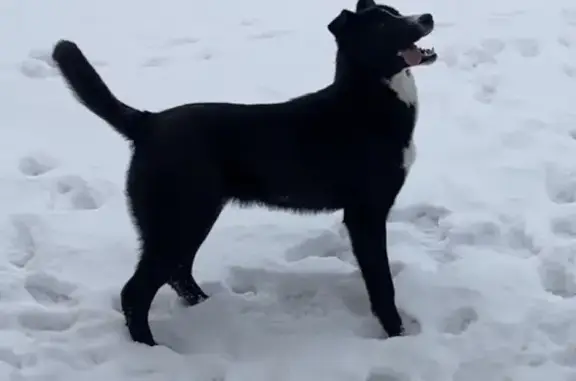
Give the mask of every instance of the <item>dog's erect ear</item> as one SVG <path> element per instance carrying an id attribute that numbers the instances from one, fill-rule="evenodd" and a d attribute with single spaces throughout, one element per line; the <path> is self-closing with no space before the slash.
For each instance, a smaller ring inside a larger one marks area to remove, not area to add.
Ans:
<path id="1" fill-rule="evenodd" d="M 340 34 L 343 29 L 347 26 L 356 15 L 352 12 L 348 10 L 344 9 L 340 13 L 337 17 L 332 20 L 328 25 L 328 29 L 336 38 Z"/>
<path id="2" fill-rule="evenodd" d="M 374 0 L 358 0 L 357 4 L 356 5 L 356 10 L 357 12 L 371 7 L 376 6 L 376 4 Z"/>

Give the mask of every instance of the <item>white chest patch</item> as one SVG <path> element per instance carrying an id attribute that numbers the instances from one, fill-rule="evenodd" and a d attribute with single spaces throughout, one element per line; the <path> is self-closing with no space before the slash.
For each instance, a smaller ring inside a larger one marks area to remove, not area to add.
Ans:
<path id="1" fill-rule="evenodd" d="M 389 80 L 386 81 L 386 85 L 397 94 L 398 98 L 409 106 L 414 106 L 414 123 L 417 123 L 418 113 L 418 94 L 415 79 L 409 69 L 404 69 Z M 416 155 L 416 147 L 412 139 L 411 139 L 408 146 L 403 150 L 403 167 L 407 173 L 415 161 Z"/>
<path id="2" fill-rule="evenodd" d="M 404 102 L 410 106 L 414 106 L 417 110 L 418 102 L 418 96 L 416 84 L 414 77 L 409 69 L 405 69 L 400 72 L 392 77 L 388 82 L 387 80 L 387 85 L 395 92 L 400 100 Z"/>

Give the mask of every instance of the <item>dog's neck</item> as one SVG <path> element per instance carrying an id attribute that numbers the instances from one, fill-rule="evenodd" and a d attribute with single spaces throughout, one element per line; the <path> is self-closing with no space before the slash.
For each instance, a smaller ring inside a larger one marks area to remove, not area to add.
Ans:
<path id="1" fill-rule="evenodd" d="M 407 107 L 412 109 L 413 115 L 412 125 L 399 134 L 406 139 L 403 153 L 403 165 L 405 170 L 409 171 L 415 159 L 416 153 L 416 148 L 411 137 L 418 117 L 418 103 L 417 90 L 415 80 L 409 68 L 404 69 L 389 78 L 373 73 L 366 72 L 355 67 L 339 50 L 336 57 L 335 79 L 333 85 L 338 88 L 354 92 L 353 88 L 360 89 L 371 89 L 375 91 L 372 95 L 377 94 L 382 94 L 382 91 L 394 93 L 398 100 L 404 103 Z"/>
<path id="2" fill-rule="evenodd" d="M 415 79 L 409 68 L 406 68 L 401 71 L 393 76 L 389 79 L 385 78 L 382 79 L 382 82 L 392 90 L 395 92 L 398 98 L 409 106 L 416 108 L 418 107 L 418 96 L 416 84 Z"/>
<path id="3" fill-rule="evenodd" d="M 418 98 L 415 80 L 409 68 L 406 68 L 389 78 L 384 77 L 378 74 L 356 68 L 342 52 L 338 51 L 336 57 L 336 63 L 334 83 L 345 88 L 351 88 L 360 84 L 372 84 L 375 86 L 380 86 L 384 85 L 394 92 L 398 98 L 408 106 L 417 108 L 418 104 Z"/>
<path id="4" fill-rule="evenodd" d="M 377 74 L 366 71 L 359 70 L 350 60 L 345 54 L 338 50 L 336 55 L 334 83 L 344 87 L 350 87 L 359 84 L 374 82 L 379 77 Z"/>

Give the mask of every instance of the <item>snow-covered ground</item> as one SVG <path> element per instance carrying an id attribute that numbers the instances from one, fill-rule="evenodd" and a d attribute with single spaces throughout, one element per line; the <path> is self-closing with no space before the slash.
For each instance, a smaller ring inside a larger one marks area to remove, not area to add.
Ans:
<path id="1" fill-rule="evenodd" d="M 381 341 L 379 327 L 370 314 L 366 293 L 337 214 L 304 217 L 255 209 L 227 209 L 199 253 L 194 272 L 212 298 L 192 308 L 182 308 L 171 289 L 163 287 L 154 303 L 151 316 L 153 333 L 164 346 L 148 348 L 129 341 L 119 309 L 118 293 L 136 263 L 137 245 L 123 195 L 123 179 L 129 153 L 127 144 L 99 119 L 77 104 L 50 64 L 49 50 L 60 37 L 76 41 L 119 97 L 133 106 L 154 110 L 184 102 L 215 100 L 254 102 L 280 101 L 320 87 L 332 79 L 334 44 L 325 25 L 344 7 L 353 8 L 354 0 L 273 1 L 257 0 L 128 0 L 71 1 L 6 0 L 0 6 L 0 380 L 224 381 L 575 381 L 576 375 L 576 5 L 573 0 L 537 1 L 395 0 L 401 12 L 433 12 L 438 26 L 425 45 L 434 45 L 441 58 L 436 65 L 415 70 L 423 106 L 415 138 L 419 155 L 390 221 L 390 246 L 399 303 L 412 335 Z"/>

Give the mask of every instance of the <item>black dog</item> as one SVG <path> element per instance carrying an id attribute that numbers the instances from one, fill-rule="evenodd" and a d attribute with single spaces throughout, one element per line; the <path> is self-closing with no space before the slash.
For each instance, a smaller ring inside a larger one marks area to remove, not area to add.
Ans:
<path id="1" fill-rule="evenodd" d="M 365 282 L 373 311 L 390 337 L 401 335 L 404 329 L 395 302 L 395 293 L 387 256 L 386 223 L 389 211 L 403 185 L 414 156 L 412 136 L 417 117 L 416 88 L 408 67 L 435 62 L 436 56 L 433 50 L 419 48 L 414 44 L 433 30 L 434 24 L 431 14 L 404 16 L 391 7 L 376 5 L 373 0 L 359 0 L 355 12 L 344 10 L 327 26 L 337 42 L 336 74 L 333 83 L 318 91 L 278 104 L 256 104 L 206 103 L 182 105 L 159 112 L 139 111 L 119 101 L 110 91 L 83 54 L 73 42 L 62 40 L 54 47 L 53 58 L 76 97 L 90 110 L 108 123 L 133 144 L 133 154 L 127 176 L 127 191 L 133 215 L 142 242 L 142 255 L 134 274 L 123 288 L 121 298 L 128 329 L 133 340 L 150 345 L 155 344 L 148 322 L 148 313 L 152 300 L 160 287 L 168 283 L 188 305 L 193 305 L 207 297 L 190 274 L 194 257 L 225 205 L 230 201 L 312 213 L 343 210 L 353 250 Z"/>

